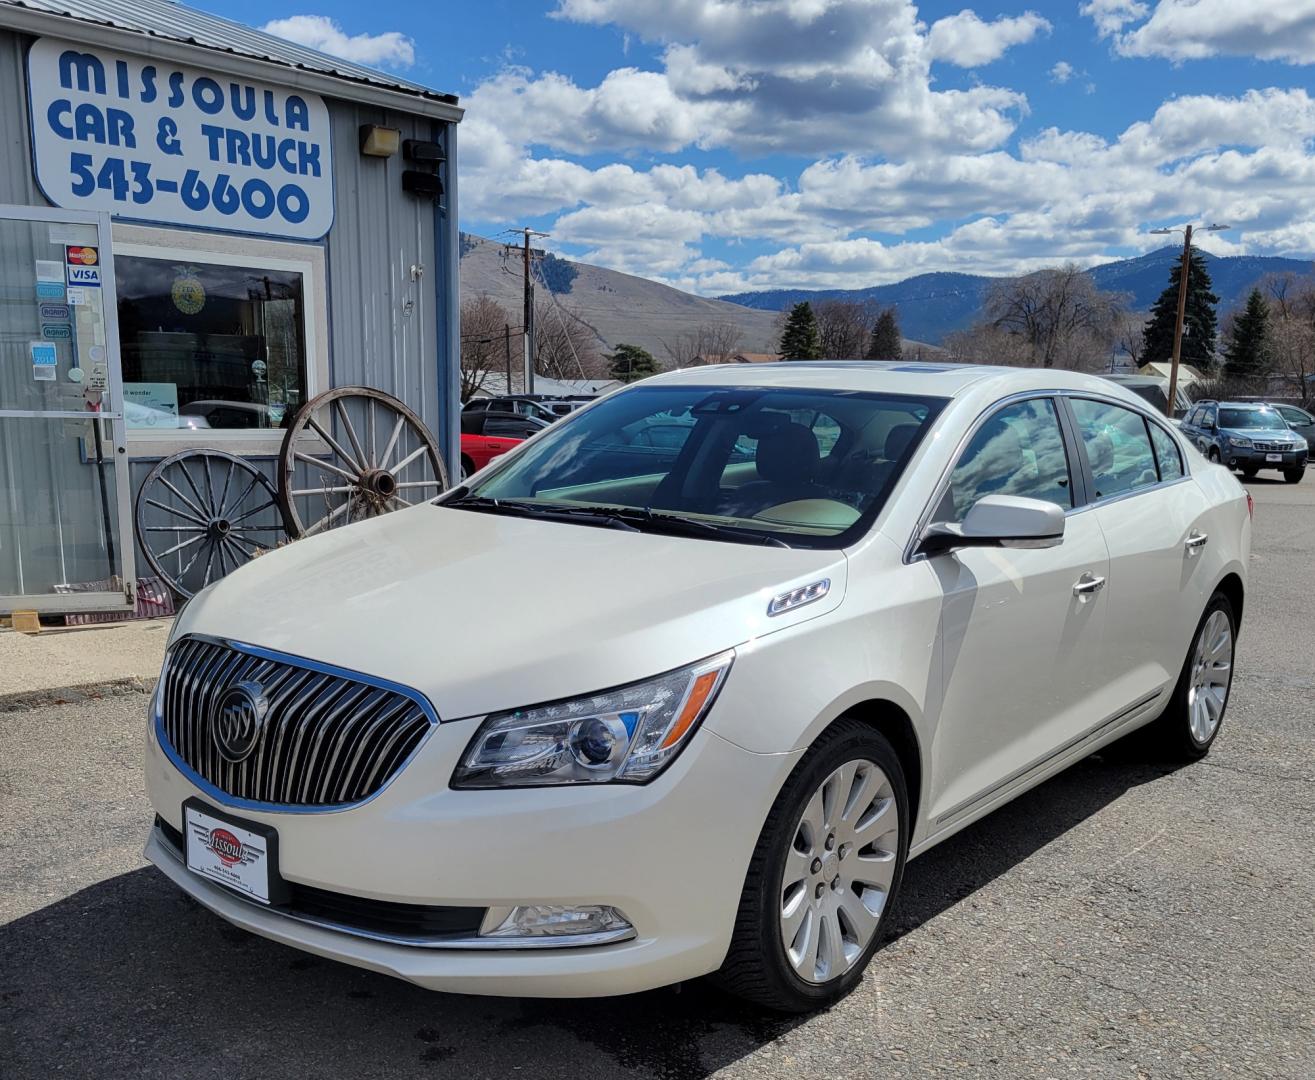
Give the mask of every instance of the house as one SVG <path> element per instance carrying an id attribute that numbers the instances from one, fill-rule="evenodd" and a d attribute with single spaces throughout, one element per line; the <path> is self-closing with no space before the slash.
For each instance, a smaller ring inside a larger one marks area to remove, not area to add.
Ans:
<path id="1" fill-rule="evenodd" d="M 1148 362 L 1139 368 L 1138 374 L 1167 380 L 1171 378 L 1172 363 L 1168 362 Z M 1178 380 L 1179 384 L 1185 387 L 1197 382 L 1205 381 L 1204 376 L 1195 368 L 1188 364 L 1180 363 L 1179 368 Z"/>
<path id="2" fill-rule="evenodd" d="M 777 353 L 735 353 L 726 355 L 711 354 L 696 356 L 693 360 L 691 366 L 701 366 L 721 364 L 753 364 L 777 362 L 781 360 L 781 355 Z"/>

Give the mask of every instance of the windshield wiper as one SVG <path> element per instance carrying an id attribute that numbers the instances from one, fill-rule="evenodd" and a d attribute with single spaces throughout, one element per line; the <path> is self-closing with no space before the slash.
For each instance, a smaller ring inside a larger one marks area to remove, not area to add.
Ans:
<path id="1" fill-rule="evenodd" d="M 749 543 L 786 548 L 791 546 L 776 537 L 703 520 L 665 513 L 656 513 L 649 508 L 617 508 L 600 506 L 588 508 L 593 512 L 605 514 L 647 530 L 672 535 L 701 536 L 741 543 Z"/>
<path id="2" fill-rule="evenodd" d="M 789 548 L 788 544 L 776 537 L 697 519 L 666 513 L 656 513 L 649 508 L 596 505 L 549 505 L 523 500 L 490 498 L 485 496 L 461 495 L 438 504 L 482 512 L 531 517 L 539 519 L 681 536 L 696 536 L 734 542 Z"/>
<path id="3" fill-rule="evenodd" d="M 447 507 L 455 507 L 480 512 L 537 518 L 543 520 L 573 523 L 638 532 L 639 528 L 628 522 L 592 507 L 571 507 L 551 506 L 533 502 L 477 496 L 463 495 L 438 504 Z"/>

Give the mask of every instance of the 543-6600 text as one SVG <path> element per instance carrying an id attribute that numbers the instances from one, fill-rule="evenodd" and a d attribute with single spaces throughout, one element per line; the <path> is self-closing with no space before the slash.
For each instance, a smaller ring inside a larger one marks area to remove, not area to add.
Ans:
<path id="1" fill-rule="evenodd" d="M 181 180 L 151 175 L 151 163 L 108 156 L 97 170 L 93 155 L 73 151 L 70 155 L 70 170 L 73 177 L 72 193 L 82 198 L 99 188 L 110 191 L 115 201 L 146 205 L 163 195 L 175 195 L 190 210 L 200 212 L 212 207 L 223 215 L 232 215 L 243 209 L 252 219 L 263 220 L 276 213 L 288 223 L 297 224 L 307 218 L 311 202 L 302 187 L 293 182 L 275 187 L 259 177 L 236 181 L 224 172 L 216 173 L 212 182 L 207 184 L 196 168 L 186 169 Z"/>

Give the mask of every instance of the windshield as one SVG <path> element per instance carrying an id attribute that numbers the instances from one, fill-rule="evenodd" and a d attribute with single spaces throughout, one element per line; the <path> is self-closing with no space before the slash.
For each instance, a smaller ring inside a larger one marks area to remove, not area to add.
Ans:
<path id="1" fill-rule="evenodd" d="M 1288 425 L 1275 409 L 1265 407 L 1263 408 L 1221 408 L 1218 426 L 1222 428 L 1243 429 L 1249 428 L 1286 430 Z"/>
<path id="2" fill-rule="evenodd" d="M 623 516 L 627 526 L 728 540 L 785 543 L 795 546 L 838 546 L 875 517 L 929 424 L 944 406 L 944 399 L 878 393 L 780 388 L 725 388 L 701 386 L 633 387 L 560 421 L 486 479 L 442 502 L 453 507 L 535 514 L 595 525 L 600 514 L 567 518 L 562 511 L 593 510 Z"/>

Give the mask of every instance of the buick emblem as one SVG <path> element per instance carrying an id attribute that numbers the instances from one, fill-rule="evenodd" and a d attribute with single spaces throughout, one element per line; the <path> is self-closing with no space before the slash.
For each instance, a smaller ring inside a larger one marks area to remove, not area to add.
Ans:
<path id="1" fill-rule="evenodd" d="M 211 726 L 213 739 L 220 756 L 234 765 L 248 758 L 256 747 L 264 726 L 268 705 L 260 682 L 244 681 L 229 688 L 220 695 L 214 707 Z"/>

